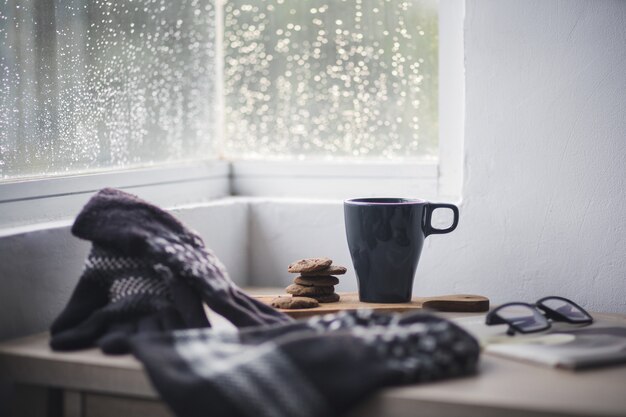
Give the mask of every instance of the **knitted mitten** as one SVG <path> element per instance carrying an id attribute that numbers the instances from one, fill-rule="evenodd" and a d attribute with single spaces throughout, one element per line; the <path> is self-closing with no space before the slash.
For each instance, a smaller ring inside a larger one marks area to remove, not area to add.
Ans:
<path id="1" fill-rule="evenodd" d="M 373 392 L 384 387 L 432 380 L 474 373 L 479 353 L 478 343 L 472 336 L 451 322 L 426 314 L 408 315 L 379 315 L 360 311 L 339 315 L 332 315 L 301 322 L 245 329 L 237 333 L 222 334 L 210 329 L 187 330 L 164 334 L 143 335 L 133 339 L 133 352 L 143 363 L 156 389 L 177 415 L 189 417 L 200 416 L 296 417 L 331 416 L 342 414 Z"/>
<path id="2" fill-rule="evenodd" d="M 106 353 L 125 353 L 129 351 L 128 341 L 130 335 L 147 331 L 168 330 L 209 326 L 200 298 L 184 283 L 173 279 L 171 272 L 165 265 L 153 264 L 141 258 L 124 256 L 94 244 L 85 264 L 85 269 L 67 306 L 51 326 L 51 347 L 56 350 L 68 350 L 79 349 L 97 345 Z"/>
<path id="3" fill-rule="evenodd" d="M 90 199 L 77 218 L 71 230 L 78 237 L 88 240 L 102 247 L 111 249 L 125 256 L 137 257 L 150 263 L 164 265 L 170 270 L 176 280 L 181 280 L 189 284 L 211 309 L 228 319 L 237 326 L 243 326 L 292 321 L 288 316 L 259 301 L 248 296 L 235 285 L 229 277 L 224 266 L 210 250 L 204 247 L 202 239 L 167 212 L 132 195 L 115 189 L 103 189 Z M 186 307 L 177 305 L 181 310 Z"/>

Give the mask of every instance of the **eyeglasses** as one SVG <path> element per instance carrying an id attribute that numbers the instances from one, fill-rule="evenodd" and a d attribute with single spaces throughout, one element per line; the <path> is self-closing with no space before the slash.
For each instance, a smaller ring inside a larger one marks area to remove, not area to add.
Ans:
<path id="1" fill-rule="evenodd" d="M 556 296 L 549 296 L 539 300 L 534 304 L 519 302 L 508 303 L 500 306 L 488 313 L 486 317 L 486 325 L 508 324 L 509 328 L 506 333 L 511 336 L 518 332 L 523 334 L 538 332 L 551 328 L 551 321 L 567 322 L 573 324 L 589 324 L 593 322 L 592 316 L 580 306 L 568 299 Z"/>

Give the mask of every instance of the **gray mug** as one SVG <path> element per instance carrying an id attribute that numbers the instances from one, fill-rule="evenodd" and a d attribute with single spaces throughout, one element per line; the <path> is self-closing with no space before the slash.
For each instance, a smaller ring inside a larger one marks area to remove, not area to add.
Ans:
<path id="1" fill-rule="evenodd" d="M 425 238 L 432 234 L 443 234 L 452 232 L 458 225 L 459 214 L 457 206 L 451 204 L 433 203 L 417 199 L 393 198 L 358 198 L 344 201 L 345 226 L 348 244 L 358 283 L 360 302 L 397 303 L 409 302 L 412 297 L 413 281 Z M 432 226 L 431 222 L 433 210 L 444 208 L 452 210 L 454 217 L 451 227 L 439 229 Z"/>

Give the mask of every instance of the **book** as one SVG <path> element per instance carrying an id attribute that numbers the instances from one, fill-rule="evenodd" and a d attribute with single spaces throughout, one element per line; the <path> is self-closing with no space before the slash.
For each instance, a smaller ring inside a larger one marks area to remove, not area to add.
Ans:
<path id="1" fill-rule="evenodd" d="M 455 321 L 471 333 L 479 340 L 484 353 L 495 355 L 524 362 L 571 370 L 575 370 L 626 363 L 626 320 L 598 318 L 591 324 L 582 326 L 573 325 L 566 323 L 554 322 L 549 330 L 540 333 L 528 334 L 517 334 L 513 336 L 506 335 L 507 325 L 488 326 L 484 324 L 485 316 L 460 318 Z"/>

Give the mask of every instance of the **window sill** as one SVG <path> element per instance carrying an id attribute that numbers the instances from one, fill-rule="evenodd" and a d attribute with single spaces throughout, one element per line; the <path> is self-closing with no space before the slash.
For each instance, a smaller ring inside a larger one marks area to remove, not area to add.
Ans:
<path id="1" fill-rule="evenodd" d="M 105 187 L 119 188 L 136 194 L 158 205 L 168 207 L 228 196 L 230 189 L 228 178 L 230 167 L 227 161 L 208 161 L 115 171 L 107 171 L 78 175 L 71 175 L 62 177 L 26 179 L 0 183 L 0 229 L 10 227 L 20 226 L 71 218 L 76 215 L 94 192 Z"/>
<path id="2" fill-rule="evenodd" d="M 110 187 L 124 189 L 160 206 L 169 207 L 201 203 L 233 195 L 247 197 L 339 200 L 356 197 L 410 197 L 423 199 L 449 201 L 460 196 L 445 197 L 440 194 L 444 178 L 440 173 L 441 162 L 433 160 L 381 161 L 306 161 L 292 160 L 266 161 L 236 160 L 232 161 L 214 160 L 158 167 L 94 173 L 63 177 L 20 180 L 0 184 L 0 229 L 36 225 L 40 223 L 69 219 L 76 215 L 92 194 L 101 188 Z"/>
<path id="3" fill-rule="evenodd" d="M 397 162 L 307 161 L 232 161 L 232 190 L 234 195 L 258 197 L 277 197 L 331 199 L 342 199 L 354 197 L 393 196 L 433 199 L 437 197 L 438 177 L 438 165 L 437 161 L 416 160 Z"/>

